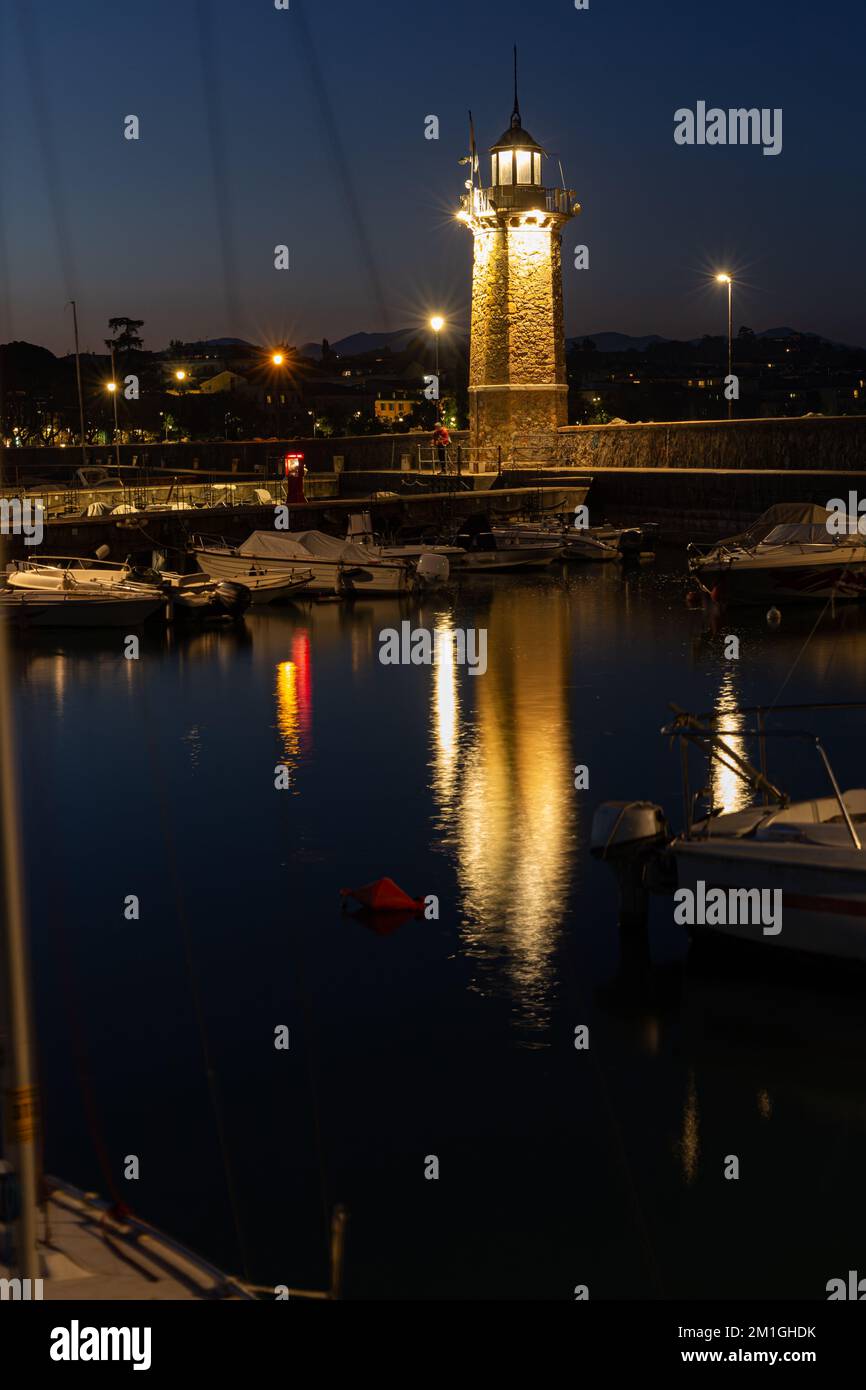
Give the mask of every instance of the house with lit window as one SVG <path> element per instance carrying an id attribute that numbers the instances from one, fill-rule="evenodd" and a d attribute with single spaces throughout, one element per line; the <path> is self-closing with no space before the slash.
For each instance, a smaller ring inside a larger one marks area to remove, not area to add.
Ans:
<path id="1" fill-rule="evenodd" d="M 374 403 L 374 412 L 377 418 L 386 421 L 397 421 L 405 419 L 413 413 L 416 402 L 404 397 L 397 397 L 385 399 L 378 397 Z"/>

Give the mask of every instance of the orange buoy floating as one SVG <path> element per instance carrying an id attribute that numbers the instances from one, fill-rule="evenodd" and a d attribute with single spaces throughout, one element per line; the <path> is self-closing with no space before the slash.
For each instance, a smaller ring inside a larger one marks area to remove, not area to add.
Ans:
<path id="1" fill-rule="evenodd" d="M 413 898 L 408 895 L 389 877 L 383 877 L 367 885 L 354 889 L 340 889 L 341 897 L 355 899 L 364 907 L 377 912 L 388 912 L 423 911 L 425 904 L 424 898 Z"/>

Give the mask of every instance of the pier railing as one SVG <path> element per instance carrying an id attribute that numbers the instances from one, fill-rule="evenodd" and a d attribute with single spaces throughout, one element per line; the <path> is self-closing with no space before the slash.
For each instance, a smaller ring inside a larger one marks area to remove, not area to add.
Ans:
<path id="1" fill-rule="evenodd" d="M 44 521 L 152 512 L 191 511 L 224 507 L 277 505 L 283 500 L 279 480 L 219 481 L 192 482 L 175 480 L 156 485 L 117 479 L 87 489 L 75 486 L 0 490 L 0 498 L 10 503 L 16 500 L 42 503 Z"/>

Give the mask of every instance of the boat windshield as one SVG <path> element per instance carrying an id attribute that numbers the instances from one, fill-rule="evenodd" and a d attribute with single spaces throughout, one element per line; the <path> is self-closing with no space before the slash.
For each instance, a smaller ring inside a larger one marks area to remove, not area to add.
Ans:
<path id="1" fill-rule="evenodd" d="M 828 545 L 832 539 L 825 525 L 817 524 L 788 523 L 774 527 L 759 543 L 763 547 L 778 546 L 792 544 Z"/>

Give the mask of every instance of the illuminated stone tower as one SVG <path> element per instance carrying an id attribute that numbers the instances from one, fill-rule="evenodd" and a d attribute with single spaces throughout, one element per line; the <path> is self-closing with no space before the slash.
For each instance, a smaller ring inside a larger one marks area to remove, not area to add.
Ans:
<path id="1" fill-rule="evenodd" d="M 472 231 L 474 240 L 469 399 L 470 441 L 476 459 L 492 461 L 500 445 L 503 459 L 511 457 L 513 447 L 523 442 L 525 456 L 528 435 L 550 435 L 568 421 L 560 239 L 565 223 L 580 210 L 572 189 L 544 187 L 542 166 L 545 150 L 523 129 L 518 101 L 515 54 L 514 108 L 509 128 L 490 150 L 492 166 L 490 187 L 478 187 L 474 141 L 469 164 L 470 176 L 458 216 Z"/>

